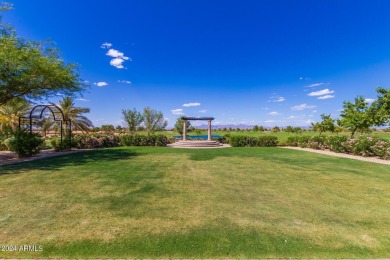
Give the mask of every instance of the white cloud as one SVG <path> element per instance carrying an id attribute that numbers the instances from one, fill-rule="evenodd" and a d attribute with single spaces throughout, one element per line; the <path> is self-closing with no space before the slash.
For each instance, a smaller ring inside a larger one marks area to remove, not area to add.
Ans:
<path id="1" fill-rule="evenodd" d="M 274 116 L 281 115 L 277 112 L 276 111 L 268 113 L 269 115 Z"/>
<path id="2" fill-rule="evenodd" d="M 285 101 L 285 98 L 280 96 L 275 95 L 277 96 L 271 96 L 269 101 L 268 99 L 268 102 L 281 102 Z"/>
<path id="3" fill-rule="evenodd" d="M 206 110 L 200 110 L 199 113 L 206 113 L 208 111 Z"/>
<path id="4" fill-rule="evenodd" d="M 318 96 L 327 95 L 335 92 L 328 89 L 323 89 L 323 90 L 312 92 L 307 95 L 310 96 Z"/>
<path id="5" fill-rule="evenodd" d="M 183 115 L 184 113 L 183 114 L 183 109 L 175 109 L 171 110 L 172 114 L 177 115 Z"/>
<path id="6" fill-rule="evenodd" d="M 324 85 L 328 85 L 331 83 L 313 83 L 315 84 L 311 84 L 307 86 L 305 86 L 309 88 L 316 87 Z"/>
<path id="7" fill-rule="evenodd" d="M 82 98 L 79 98 L 75 100 L 87 102 L 90 101 L 90 100 Z"/>
<path id="8" fill-rule="evenodd" d="M 113 45 L 110 43 L 106 42 L 102 44 L 101 47 L 102 48 L 109 48 Z"/>
<path id="9" fill-rule="evenodd" d="M 93 84 L 96 85 L 99 87 L 103 87 L 108 85 L 108 83 L 104 82 L 98 82 Z"/>
<path id="10" fill-rule="evenodd" d="M 114 49 L 109 49 L 107 53 L 105 54 L 108 56 L 116 58 L 122 58 L 128 60 L 126 59 L 130 59 L 128 57 L 124 56 L 124 53 Z"/>
<path id="11" fill-rule="evenodd" d="M 323 95 L 325 96 L 321 96 L 316 99 L 328 99 L 336 97 L 333 95 Z"/>
<path id="12" fill-rule="evenodd" d="M 125 68 L 124 67 L 122 63 L 127 60 L 131 60 L 130 58 L 124 55 L 124 53 L 114 49 L 109 49 L 106 55 L 114 58 L 110 61 L 110 65 L 111 65 L 119 69 Z"/>
<path id="13" fill-rule="evenodd" d="M 302 104 L 298 105 L 291 107 L 292 110 L 298 110 L 298 111 L 302 110 L 315 108 L 317 106 L 313 105 Z"/>
<path id="14" fill-rule="evenodd" d="M 57 96 L 66 96 L 64 94 L 60 93 L 56 93 Z"/>
<path id="15" fill-rule="evenodd" d="M 181 105 L 185 107 L 199 106 L 202 105 L 200 103 L 196 102 L 194 103 L 188 103 Z"/>
<path id="16" fill-rule="evenodd" d="M 312 113 L 317 113 L 317 110 L 313 110 Z"/>
<path id="17" fill-rule="evenodd" d="M 119 83 L 131 84 L 131 81 L 125 80 L 118 80 Z"/>
<path id="18" fill-rule="evenodd" d="M 369 104 L 374 102 L 376 100 L 371 98 L 367 98 L 366 97 L 365 102 L 369 103 Z"/>
<path id="19" fill-rule="evenodd" d="M 119 58 L 115 58 L 110 61 L 110 65 L 111 65 L 119 69 L 121 69 L 125 67 L 121 64 L 125 61 L 123 59 Z"/>

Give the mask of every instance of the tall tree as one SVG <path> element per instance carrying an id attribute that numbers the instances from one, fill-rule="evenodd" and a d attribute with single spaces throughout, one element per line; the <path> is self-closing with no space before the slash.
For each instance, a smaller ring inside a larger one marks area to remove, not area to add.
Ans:
<path id="1" fill-rule="evenodd" d="M 375 125 L 380 126 L 382 126 L 389 123 L 390 121 L 390 89 L 385 89 L 381 87 L 377 87 L 376 92 L 379 94 L 377 98 L 372 104 L 372 106 L 375 111 L 376 116 Z"/>
<path id="2" fill-rule="evenodd" d="M 0 17 L 0 36 L 13 34 L 14 32 L 11 26 L 8 24 L 3 23 L 1 14 Z M 11 3 L 5 2 L 0 2 L 0 11 L 8 11 L 13 9 L 13 5 Z"/>
<path id="3" fill-rule="evenodd" d="M 352 138 L 357 130 L 364 131 L 368 131 L 371 126 L 374 126 L 377 119 L 374 108 L 368 104 L 363 97 L 356 97 L 354 103 L 347 101 L 344 102 L 343 109 L 340 115 L 341 119 L 337 121 L 339 125 L 346 128 L 351 131 L 351 136 Z"/>
<path id="4" fill-rule="evenodd" d="M 314 131 L 318 131 L 320 132 L 319 136 L 320 135 L 324 132 L 328 131 L 333 132 L 335 131 L 335 123 L 334 125 L 335 120 L 331 118 L 331 115 L 329 115 L 321 114 L 321 122 L 313 123 L 311 123 Z"/>
<path id="5" fill-rule="evenodd" d="M 23 40 L 17 38 L 13 36 L 4 36 L 0 38 L 0 62 L 1 66 L 0 81 L 0 105 L 4 104 L 9 101 L 17 97 L 36 100 L 53 96 L 58 93 L 62 93 L 68 96 L 84 89 L 84 84 L 79 78 L 74 64 L 66 64 L 60 59 L 58 50 L 51 46 L 46 47 L 41 43 Z"/>
<path id="6" fill-rule="evenodd" d="M 125 122 L 130 133 L 133 134 L 135 133 L 137 129 L 143 121 L 144 119 L 143 115 L 138 111 L 134 108 L 132 110 L 128 109 L 129 110 L 122 110 L 122 112 L 123 118 Z"/>
<path id="7" fill-rule="evenodd" d="M 102 125 L 101 127 L 101 131 L 105 133 L 109 133 L 111 134 L 115 132 L 115 128 L 114 126 L 110 124 L 105 124 L 107 125 Z"/>
<path id="8" fill-rule="evenodd" d="M 181 136 L 183 135 L 183 131 L 184 123 L 183 119 L 179 118 L 177 118 L 177 119 L 174 126 L 175 131 L 179 133 L 180 137 Z M 191 125 L 189 121 L 187 121 L 186 126 L 187 134 L 189 131 L 189 129 Z"/>
<path id="9" fill-rule="evenodd" d="M 92 122 L 85 116 L 82 114 L 86 113 L 90 113 L 90 109 L 89 108 L 81 107 L 75 107 L 74 100 L 70 97 L 64 97 L 59 103 L 61 109 L 64 115 L 64 119 L 66 120 L 70 120 L 72 125 L 72 129 L 76 130 L 87 131 L 91 130 L 93 126 Z"/>
<path id="10" fill-rule="evenodd" d="M 79 78 L 76 65 L 65 63 L 60 57 L 59 49 L 55 47 L 53 43 L 49 42 L 37 42 L 17 37 L 12 27 L 2 22 L 0 16 L 0 106 L 15 98 L 22 97 L 20 98 L 37 100 L 50 97 L 60 93 L 71 96 L 76 92 L 86 89 L 85 83 Z M 0 11 L 3 11 L 12 9 L 12 5 L 0 2 Z"/>
<path id="11" fill-rule="evenodd" d="M 6 104 L 0 106 L 0 130 L 5 132 L 6 128 L 11 128 L 13 132 L 17 129 L 19 122 L 19 117 L 25 116 L 28 112 L 31 107 L 29 103 L 23 99 L 19 98 L 12 100 Z"/>
<path id="12" fill-rule="evenodd" d="M 143 112 L 144 122 L 145 128 L 148 134 L 149 135 L 154 133 L 154 132 L 163 130 L 167 126 L 168 122 L 165 120 L 162 112 L 149 108 L 151 107 L 147 107 L 145 108 L 144 109 L 144 114 Z"/>

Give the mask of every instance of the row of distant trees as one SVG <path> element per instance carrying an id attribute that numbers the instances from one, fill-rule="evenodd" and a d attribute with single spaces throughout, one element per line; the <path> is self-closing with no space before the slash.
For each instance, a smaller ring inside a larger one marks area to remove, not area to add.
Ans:
<path id="1" fill-rule="evenodd" d="M 122 110 L 122 115 L 128 130 L 132 134 L 133 134 L 142 127 L 147 133 L 149 135 L 155 133 L 156 131 L 160 131 L 165 129 L 168 123 L 165 119 L 162 112 L 156 110 L 149 107 L 145 107 L 142 113 L 134 108 L 132 109 Z"/>
<path id="2" fill-rule="evenodd" d="M 340 119 L 336 120 L 331 118 L 331 115 L 321 114 L 321 121 L 316 123 L 312 123 L 313 129 L 320 132 L 320 134 L 327 131 L 336 132 L 342 127 L 348 129 L 353 137 L 357 131 L 364 132 L 368 132 L 373 127 L 377 127 L 384 126 L 390 123 L 390 89 L 385 89 L 379 86 L 376 90 L 378 95 L 376 100 L 370 104 L 364 99 L 366 98 L 360 96 L 355 98 L 354 102 L 346 101 L 343 104 L 343 109 L 340 115 Z"/>

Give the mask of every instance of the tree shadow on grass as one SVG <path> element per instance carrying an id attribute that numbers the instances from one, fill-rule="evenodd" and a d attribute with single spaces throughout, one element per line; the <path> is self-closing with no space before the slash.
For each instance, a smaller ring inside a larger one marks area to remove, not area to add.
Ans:
<path id="1" fill-rule="evenodd" d="M 252 157 L 259 157 L 268 156 L 273 153 L 274 153 L 276 148 L 272 147 L 233 147 L 231 148 L 207 149 L 193 149 L 188 152 L 190 156 L 189 158 L 194 161 L 206 161 L 215 159 L 217 157 L 241 157 L 245 158 Z"/>
<path id="2" fill-rule="evenodd" d="M 133 157 L 141 155 L 141 153 L 137 152 L 127 149 L 97 149 L 93 150 L 75 153 L 59 156 L 47 158 L 44 158 L 32 161 L 22 162 L 16 164 L 1 166 L 0 171 L 0 175 L 11 174 L 17 174 L 25 171 L 32 170 L 55 170 L 63 167 L 70 166 L 75 166 L 82 165 L 88 163 L 101 163 L 106 161 L 125 160 L 130 159 Z"/>

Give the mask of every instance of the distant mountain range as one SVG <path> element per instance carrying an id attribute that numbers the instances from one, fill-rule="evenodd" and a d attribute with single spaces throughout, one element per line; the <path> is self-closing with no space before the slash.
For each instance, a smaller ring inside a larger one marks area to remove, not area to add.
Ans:
<path id="1" fill-rule="evenodd" d="M 256 125 L 238 124 L 227 124 L 225 125 L 212 125 L 212 129 L 221 129 L 225 128 L 229 129 L 230 128 L 234 129 L 238 128 L 243 129 L 251 129 Z M 208 127 L 208 125 L 206 124 L 201 124 L 203 125 L 195 126 L 194 126 L 195 128 L 200 129 L 207 129 Z M 301 127 L 303 129 L 308 129 L 311 127 L 307 126 L 298 126 Z M 263 127 L 266 129 L 270 129 L 274 127 L 272 127 Z M 283 126 L 279 126 L 280 128 L 284 128 Z M 295 125 L 294 127 L 296 127 Z"/>
<path id="2" fill-rule="evenodd" d="M 233 124 L 228 124 L 226 125 L 212 125 L 212 129 L 232 128 L 237 129 L 235 128 L 246 129 L 251 129 L 255 126 L 254 125 L 238 124 L 237 125 Z M 201 124 L 203 125 L 195 126 L 194 126 L 195 128 L 200 129 L 207 129 L 208 127 L 208 125 L 206 124 Z"/>

